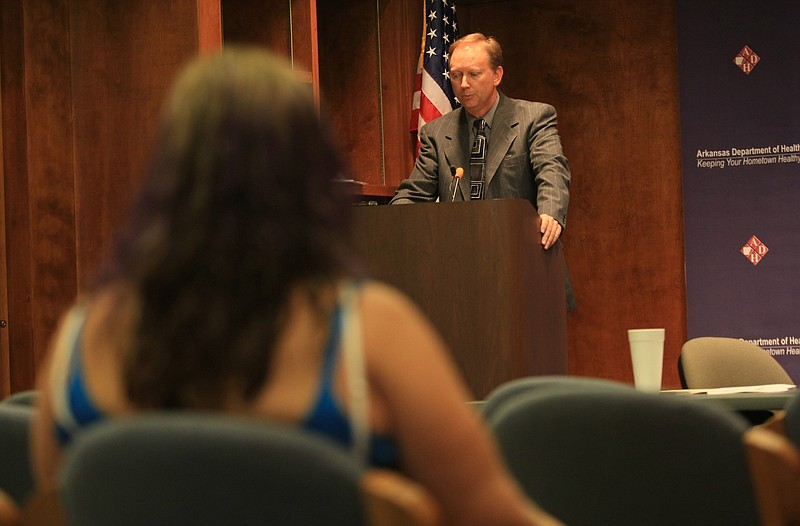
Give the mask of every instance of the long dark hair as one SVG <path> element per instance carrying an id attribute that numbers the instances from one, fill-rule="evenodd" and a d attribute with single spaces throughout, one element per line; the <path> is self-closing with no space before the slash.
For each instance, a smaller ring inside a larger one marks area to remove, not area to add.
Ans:
<path id="1" fill-rule="evenodd" d="M 247 400 L 257 393 L 267 377 L 273 348 L 283 323 L 288 294 L 299 285 L 331 283 L 347 269 L 342 249 L 346 231 L 347 198 L 333 181 L 344 169 L 313 103 L 310 84 L 304 83 L 279 59 L 262 50 L 228 48 L 215 56 L 196 60 L 183 71 L 172 90 L 147 177 L 103 282 L 125 284 L 135 291 L 139 305 L 137 327 L 126 355 L 124 378 L 129 399 L 140 407 L 219 407 L 232 387 Z"/>

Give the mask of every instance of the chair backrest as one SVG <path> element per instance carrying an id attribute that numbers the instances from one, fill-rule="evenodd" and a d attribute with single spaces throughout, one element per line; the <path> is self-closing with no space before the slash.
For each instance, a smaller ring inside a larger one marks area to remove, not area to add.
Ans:
<path id="1" fill-rule="evenodd" d="M 800 448 L 800 390 L 793 397 L 786 406 L 784 414 L 783 423 L 786 437 L 795 445 L 793 446 Z"/>
<path id="2" fill-rule="evenodd" d="M 356 462 L 352 454 L 334 442 L 292 427 L 216 414 L 175 412 L 150 414 L 105 422 L 80 433 L 67 452 L 59 486 L 67 523 L 89 526 L 114 524 L 118 526 L 150 524 L 203 526 L 225 524 L 248 525 L 344 525 L 353 526 L 371 524 L 396 524 L 385 517 L 402 519 L 404 524 L 426 526 L 436 524 L 438 509 L 423 489 L 399 475 L 381 478 L 378 484 L 365 476 L 381 470 L 366 469 Z"/>
<path id="3" fill-rule="evenodd" d="M 699 389 L 769 384 L 793 384 L 792 379 L 774 357 L 757 345 L 743 340 L 723 337 L 700 337 L 686 341 L 683 346 L 678 360 L 679 377 L 684 388 Z"/>
<path id="4" fill-rule="evenodd" d="M 703 526 L 711 524 L 750 525 L 759 523 L 759 509 L 751 484 L 743 440 L 747 422 L 733 413 L 667 395 L 642 393 L 631 389 L 612 389 L 602 386 L 594 391 L 588 387 L 578 390 L 540 388 L 514 397 L 487 420 L 494 432 L 509 468 L 528 494 L 549 512 L 571 526 L 614 524 L 629 524 Z"/>
<path id="5" fill-rule="evenodd" d="M 109 421 L 82 432 L 68 451 L 62 473 L 61 486 L 67 523 L 86 526 L 159 524 L 196 526 L 225 524 L 340 525 L 365 525 L 359 486 L 363 471 L 347 451 L 323 439 L 292 428 L 218 415 L 177 413 L 146 415 Z"/>
<path id="6" fill-rule="evenodd" d="M 33 416 L 32 408 L 18 406 L 14 404 L 0 404 L 0 488 L 18 504 L 22 504 L 30 493 L 34 485 L 29 457 L 29 431 Z"/>
<path id="7" fill-rule="evenodd" d="M 38 390 L 24 390 L 13 393 L 0 401 L 3 404 L 12 404 L 30 407 L 34 406 L 39 395 Z"/>
<path id="8" fill-rule="evenodd" d="M 540 389 L 557 390 L 567 392 L 586 390 L 609 389 L 609 390 L 628 389 L 630 385 L 615 381 L 606 379 L 586 377 L 557 375 L 544 375 L 519 378 L 502 383 L 487 394 L 480 408 L 485 418 L 490 418 L 497 409 L 506 405 L 510 399 L 520 394 Z"/>

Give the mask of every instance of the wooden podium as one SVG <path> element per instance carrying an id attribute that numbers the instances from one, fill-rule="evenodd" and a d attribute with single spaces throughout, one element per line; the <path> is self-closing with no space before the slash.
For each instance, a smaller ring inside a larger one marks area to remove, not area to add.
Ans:
<path id="1" fill-rule="evenodd" d="M 374 277 L 395 286 L 411 297 L 442 334 L 476 399 L 481 399 L 500 383 L 523 376 L 547 374 L 568 374 L 566 316 L 565 265 L 560 242 L 546 252 L 540 244 L 539 219 L 531 204 L 526 200 L 509 199 L 444 203 L 354 207 L 353 245 Z"/>

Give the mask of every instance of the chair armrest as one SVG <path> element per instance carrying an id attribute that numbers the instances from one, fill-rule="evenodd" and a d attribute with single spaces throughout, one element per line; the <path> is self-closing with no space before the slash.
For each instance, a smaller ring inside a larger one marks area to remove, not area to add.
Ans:
<path id="1" fill-rule="evenodd" d="M 781 410 L 782 411 L 777 411 L 768 419 L 764 423 L 759 425 L 759 427 L 772 431 L 782 436 L 786 437 L 785 411 Z"/>
<path id="2" fill-rule="evenodd" d="M 800 457 L 800 453 L 784 436 L 764 428 L 755 427 L 748 430 L 743 437 L 754 492 L 758 501 L 762 526 L 800 525 Z"/>
<path id="3" fill-rule="evenodd" d="M 362 479 L 361 487 L 366 513 L 370 526 L 444 526 L 438 504 L 428 492 L 419 484 L 401 474 L 389 470 L 374 468 L 366 471 Z"/>

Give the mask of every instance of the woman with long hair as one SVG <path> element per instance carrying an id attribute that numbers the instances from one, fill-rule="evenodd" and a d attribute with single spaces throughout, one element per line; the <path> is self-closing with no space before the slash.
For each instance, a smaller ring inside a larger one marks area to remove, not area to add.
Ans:
<path id="1" fill-rule="evenodd" d="M 336 181 L 346 170 L 315 110 L 310 90 L 281 60 L 259 49 L 227 49 L 219 54 L 194 61 L 181 74 L 168 101 L 149 170 L 114 251 L 97 280 L 64 315 L 39 382 L 41 394 L 33 436 L 34 469 L 41 489 L 54 488 L 62 452 L 82 429 L 114 417 L 161 409 L 219 411 L 284 423 L 326 435 L 349 449 L 361 443 L 361 453 L 371 464 L 399 469 L 425 486 L 439 502 L 449 522 L 455 525 L 521 525 L 557 523 L 525 497 L 506 471 L 484 424 L 467 403 L 469 395 L 436 331 L 407 298 L 394 289 L 360 276 L 347 250 L 349 198 Z M 345 365 L 353 358 L 363 364 L 363 382 Z"/>

